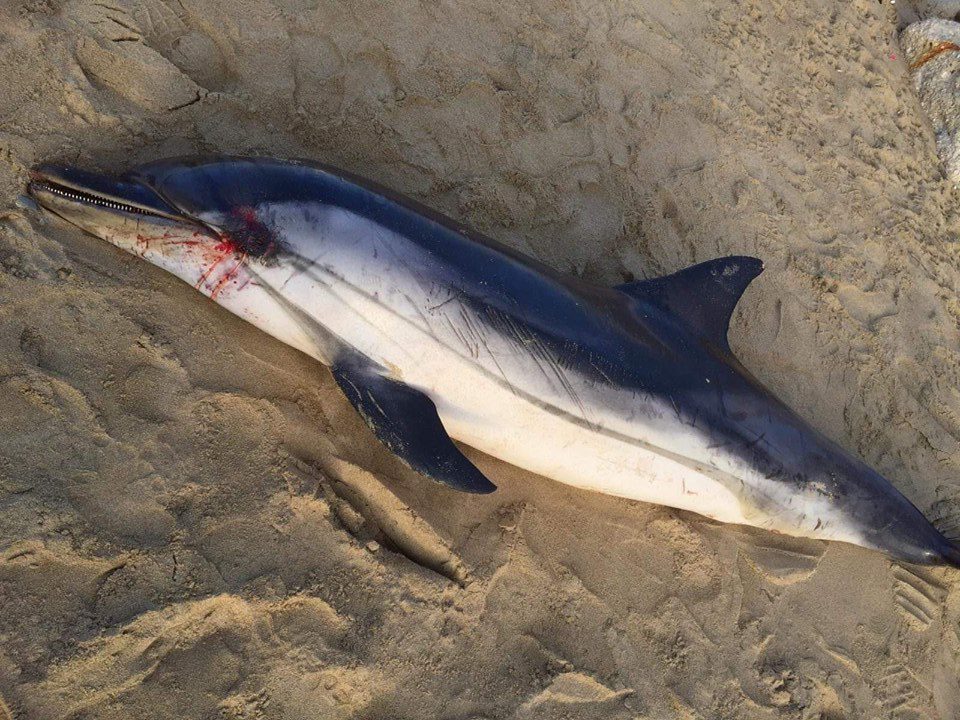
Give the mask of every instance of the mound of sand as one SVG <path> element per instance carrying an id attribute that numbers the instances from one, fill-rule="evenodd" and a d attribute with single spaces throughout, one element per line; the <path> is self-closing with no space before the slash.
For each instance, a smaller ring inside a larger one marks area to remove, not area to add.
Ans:
<path id="1" fill-rule="evenodd" d="M 692 515 L 574 490 L 470 453 L 501 490 L 483 498 L 449 492 L 404 469 L 366 430 L 322 368 L 248 327 L 166 274 L 56 221 L 39 217 L 17 200 L 33 162 L 61 158 L 111 170 L 164 156 L 211 151 L 308 157 L 339 165 L 399 189 L 565 271 L 612 284 L 732 253 L 763 257 L 767 270 L 748 292 L 734 320 L 733 345 L 747 366 L 817 427 L 878 467 L 929 515 L 954 523 L 960 502 L 960 323 L 957 195 L 943 175 L 896 39 L 896 5 L 867 0 L 846 3 L 523 0 L 406 2 L 299 0 L 28 0 L 0 8 L 0 692 L 0 717 L 33 718 L 953 718 L 960 712 L 960 574 L 944 569 L 906 569 L 866 550 L 721 526 Z"/>

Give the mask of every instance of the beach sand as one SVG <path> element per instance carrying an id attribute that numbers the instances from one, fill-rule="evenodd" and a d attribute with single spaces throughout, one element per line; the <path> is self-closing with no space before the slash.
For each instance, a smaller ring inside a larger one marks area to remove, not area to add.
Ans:
<path id="1" fill-rule="evenodd" d="M 559 269 L 605 284 L 659 275 L 724 254 L 755 254 L 767 265 L 734 314 L 731 343 L 747 367 L 817 428 L 880 470 L 929 516 L 949 525 L 960 519 L 960 247 L 956 192 L 945 179 L 896 38 L 914 12 L 901 3 L 506 0 L 23 0 L 0 10 L 0 718 L 133 718 L 580 719 L 957 718 L 960 714 L 960 572 L 903 566 L 869 550 L 722 525 L 691 514 L 572 489 L 465 450 L 501 489 L 486 497 L 457 494 L 413 474 L 377 443 L 321 366 L 233 317 L 171 276 L 18 201 L 33 163 L 58 159 L 109 170 L 172 155 L 217 152 L 302 157 L 338 165 L 403 192 Z"/>

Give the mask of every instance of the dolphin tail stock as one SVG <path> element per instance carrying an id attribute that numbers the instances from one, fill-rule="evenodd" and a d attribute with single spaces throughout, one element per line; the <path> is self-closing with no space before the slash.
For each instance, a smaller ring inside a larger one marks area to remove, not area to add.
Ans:
<path id="1" fill-rule="evenodd" d="M 959 537 L 956 526 L 957 521 L 942 517 L 931 520 L 930 524 L 936 533 L 936 554 L 947 564 L 960 569 L 960 547 L 958 543 Z"/>
<path id="2" fill-rule="evenodd" d="M 945 548 L 941 552 L 941 556 L 945 562 L 954 567 L 960 569 L 960 548 L 953 542 L 949 542 Z"/>

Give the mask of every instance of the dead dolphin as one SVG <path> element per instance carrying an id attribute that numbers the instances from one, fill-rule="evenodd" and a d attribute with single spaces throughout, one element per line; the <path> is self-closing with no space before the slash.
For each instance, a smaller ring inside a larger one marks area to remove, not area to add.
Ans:
<path id="1" fill-rule="evenodd" d="M 751 525 L 791 535 L 842 541 L 880 550 L 907 562 L 960 564 L 960 554 L 890 482 L 810 427 L 752 377 L 733 356 L 726 338 L 730 315 L 748 284 L 763 270 L 760 260 L 728 256 L 691 267 L 668 277 L 604 288 L 563 274 L 372 183 L 331 168 L 306 162 L 223 157 L 159 161 L 113 177 L 50 164 L 35 169 L 28 189 L 40 205 L 86 231 L 166 269 L 257 327 L 326 364 L 348 399 L 386 446 L 422 474 L 463 492 L 489 493 L 496 488 L 456 447 L 450 437 L 526 469 L 575 486 L 688 510 L 725 522 Z"/>

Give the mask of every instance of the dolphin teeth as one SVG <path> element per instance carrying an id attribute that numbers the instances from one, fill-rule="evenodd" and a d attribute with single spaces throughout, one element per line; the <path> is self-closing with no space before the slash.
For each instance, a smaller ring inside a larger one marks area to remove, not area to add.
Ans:
<path id="1" fill-rule="evenodd" d="M 148 210 L 134 206 L 121 203 L 87 193 L 81 192 L 48 182 L 36 182 L 35 184 L 43 190 L 64 198 L 87 204 L 99 206 L 118 211 L 137 214 L 152 215 Z"/>

